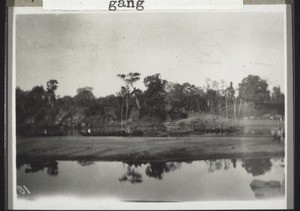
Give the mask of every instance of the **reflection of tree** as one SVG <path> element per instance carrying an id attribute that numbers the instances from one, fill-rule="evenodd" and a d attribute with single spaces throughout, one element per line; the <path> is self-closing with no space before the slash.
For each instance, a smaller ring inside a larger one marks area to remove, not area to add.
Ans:
<path id="1" fill-rule="evenodd" d="M 234 168 L 236 168 L 236 163 L 237 163 L 236 159 L 231 159 L 231 161 L 233 165 Z"/>
<path id="2" fill-rule="evenodd" d="M 119 181 L 122 182 L 127 181 L 133 184 L 135 183 L 139 183 L 143 182 L 142 177 L 142 176 L 136 169 L 138 165 L 136 167 L 135 164 L 123 164 L 127 166 L 126 168 L 126 172 L 120 177 L 122 178 L 119 178 Z"/>
<path id="3" fill-rule="evenodd" d="M 208 167 L 208 172 L 212 173 L 213 172 L 216 170 L 218 170 L 222 169 L 223 166 L 224 170 L 226 170 L 230 169 L 231 165 L 232 162 L 235 167 L 236 163 L 235 165 L 234 161 L 226 159 L 222 159 L 224 160 L 207 160 L 205 161 Z"/>
<path id="4" fill-rule="evenodd" d="M 141 167 L 143 163 L 144 164 L 145 164 L 147 163 L 137 162 L 128 162 L 127 164 L 131 166 L 133 166 L 137 168 L 137 167 Z"/>
<path id="5" fill-rule="evenodd" d="M 181 165 L 180 163 L 174 162 L 151 162 L 153 163 L 149 163 L 146 169 L 146 175 L 150 177 L 153 177 L 157 179 L 163 179 L 164 172 L 165 173 L 169 173 L 167 172 L 173 171 L 180 167 Z"/>
<path id="6" fill-rule="evenodd" d="M 58 163 L 56 162 L 51 163 L 49 166 L 46 167 L 48 167 L 47 172 L 49 175 L 53 176 L 57 176 L 59 172 L 58 169 Z"/>
<path id="7" fill-rule="evenodd" d="M 173 171 L 177 169 L 181 166 L 181 164 L 176 162 L 151 162 L 147 164 L 147 166 L 145 172 L 148 177 L 153 177 L 157 179 L 163 179 L 164 172 L 165 173 L 169 173 L 167 172 Z M 125 166 L 126 164 L 126 172 L 119 179 L 120 182 L 128 181 L 131 183 L 140 183 L 144 180 L 142 180 L 142 176 L 137 170 L 137 168 L 141 166 L 143 163 L 132 162 L 130 163 L 124 163 Z"/>
<path id="8" fill-rule="evenodd" d="M 257 176 L 262 175 L 271 170 L 272 164 L 270 160 L 270 158 L 253 158 L 251 159 L 242 159 L 242 167 L 244 167 L 247 172 L 252 174 L 253 176 Z"/>
<path id="9" fill-rule="evenodd" d="M 44 170 L 44 168 L 47 168 L 47 173 L 52 176 L 54 176 L 58 175 L 59 171 L 58 170 L 58 162 L 54 161 L 31 161 L 29 162 L 30 168 L 25 168 L 25 173 L 33 173 L 35 172 Z"/>
<path id="10" fill-rule="evenodd" d="M 228 170 L 230 167 L 230 163 L 231 165 L 230 160 L 224 160 L 223 162 L 224 166 L 224 170 Z"/>
<path id="11" fill-rule="evenodd" d="M 16 161 L 16 166 L 18 170 L 25 164 L 23 159 L 17 158 Z"/>
<path id="12" fill-rule="evenodd" d="M 82 161 L 77 161 L 79 165 L 84 166 L 88 166 L 94 164 L 94 161 L 80 160 Z"/>
<path id="13" fill-rule="evenodd" d="M 255 179 L 250 183 L 250 186 L 255 195 L 256 198 L 266 198 L 273 197 L 284 196 L 284 179 L 282 183 L 279 182 L 281 181 L 272 180 L 266 181 Z"/>

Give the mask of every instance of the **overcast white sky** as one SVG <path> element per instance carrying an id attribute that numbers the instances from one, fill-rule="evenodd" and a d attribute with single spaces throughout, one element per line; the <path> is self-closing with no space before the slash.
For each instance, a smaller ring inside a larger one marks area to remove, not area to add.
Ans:
<path id="1" fill-rule="evenodd" d="M 57 94 L 61 96 L 68 95 L 75 96 L 77 88 L 87 86 L 93 87 L 95 96 L 98 97 L 119 92 L 122 82 L 115 76 L 120 73 L 141 72 L 142 79 L 151 74 L 160 73 L 163 79 L 173 82 L 189 82 L 198 86 L 205 86 L 205 77 L 218 81 L 224 79 L 228 84 L 231 80 L 236 88 L 241 80 L 249 74 L 256 74 L 267 80 L 270 85 L 280 85 L 284 91 L 284 47 L 284 12 L 258 12 L 236 11 L 237 12 L 211 13 L 206 12 L 154 13 L 116 13 L 76 14 L 18 15 L 16 21 L 16 85 L 27 91 L 36 85 L 45 85 L 49 79 L 57 79 L 59 83 Z M 138 84 L 139 88 L 144 88 L 142 80 Z"/>

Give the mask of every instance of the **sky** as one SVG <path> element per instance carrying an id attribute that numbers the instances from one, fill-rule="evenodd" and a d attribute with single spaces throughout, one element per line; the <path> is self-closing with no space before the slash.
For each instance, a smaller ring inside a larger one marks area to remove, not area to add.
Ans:
<path id="1" fill-rule="evenodd" d="M 188 82 L 201 87 L 205 86 L 206 77 L 216 81 L 224 80 L 228 85 L 231 80 L 236 89 L 241 80 L 251 74 L 258 75 L 269 83 L 270 88 L 279 85 L 284 90 L 285 53 L 284 30 L 284 12 L 261 12 L 234 11 L 232 12 L 183 12 L 97 13 L 75 14 L 35 14 L 17 15 L 16 22 L 16 85 L 24 90 L 28 90 L 37 85 L 42 85 L 46 88 L 46 82 L 51 79 L 57 79 L 59 86 L 56 93 L 61 96 L 69 95 L 74 96 L 78 87 L 93 86 L 93 92 L 96 97 L 104 96 L 117 93 L 123 83 L 116 75 L 120 73 L 141 72 L 141 79 L 136 86 L 144 90 L 143 78 L 156 73 L 160 73 L 162 78 L 175 83 L 181 83 Z"/>

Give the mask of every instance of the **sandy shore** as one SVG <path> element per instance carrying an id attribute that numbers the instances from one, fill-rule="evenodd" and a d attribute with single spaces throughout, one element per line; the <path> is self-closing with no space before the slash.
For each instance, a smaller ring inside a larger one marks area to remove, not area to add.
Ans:
<path id="1" fill-rule="evenodd" d="M 17 137 L 17 154 L 18 158 L 26 159 L 44 159 L 67 160 L 97 160 L 120 161 L 160 161 L 177 160 L 210 159 L 216 158 L 220 159 L 225 158 L 238 158 L 258 156 L 284 156 L 284 143 L 273 142 L 271 137 L 248 137 L 244 138 L 238 137 L 177 137 L 160 138 L 138 137 L 82 137 L 78 136 L 72 137 L 68 137 L 45 137 L 41 138 L 37 137 L 32 138 Z"/>

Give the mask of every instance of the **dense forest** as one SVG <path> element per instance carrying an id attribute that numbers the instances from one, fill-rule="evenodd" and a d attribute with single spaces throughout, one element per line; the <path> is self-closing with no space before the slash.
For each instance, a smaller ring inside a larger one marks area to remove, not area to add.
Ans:
<path id="1" fill-rule="evenodd" d="M 161 78 L 160 74 L 151 75 L 141 79 L 141 73 L 118 74 L 117 76 L 123 83 L 118 93 L 98 98 L 93 95 L 93 88 L 88 86 L 77 89 L 77 94 L 74 96 L 65 96 L 61 97 L 56 95 L 56 91 L 60 83 L 54 79 L 47 81 L 46 89 L 42 86 L 36 86 L 27 92 L 17 87 L 16 90 L 16 115 L 17 133 L 31 129 L 37 129 L 53 127 L 75 128 L 90 127 L 97 127 L 114 124 L 119 125 L 149 123 L 159 123 L 187 118 L 190 114 L 197 115 L 213 114 L 223 118 L 235 119 L 248 118 L 283 118 L 284 114 L 284 95 L 281 91 L 279 86 L 273 88 L 272 93 L 268 89 L 268 83 L 260 77 L 255 75 L 249 75 L 240 82 L 235 90 L 232 82 L 227 86 L 224 81 L 219 82 L 207 79 L 205 87 L 199 87 L 188 82 L 183 84 L 173 83 Z M 143 80 L 145 86 L 145 90 L 138 89 L 135 85 L 138 80 Z"/>

